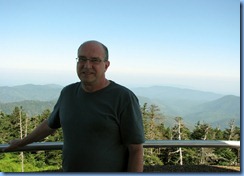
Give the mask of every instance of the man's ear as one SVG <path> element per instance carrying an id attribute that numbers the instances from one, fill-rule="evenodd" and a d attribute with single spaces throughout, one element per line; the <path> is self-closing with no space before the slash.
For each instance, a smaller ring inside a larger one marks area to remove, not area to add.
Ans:
<path id="1" fill-rule="evenodd" d="M 105 64 L 105 72 L 107 70 L 110 65 L 110 61 L 106 61 Z"/>

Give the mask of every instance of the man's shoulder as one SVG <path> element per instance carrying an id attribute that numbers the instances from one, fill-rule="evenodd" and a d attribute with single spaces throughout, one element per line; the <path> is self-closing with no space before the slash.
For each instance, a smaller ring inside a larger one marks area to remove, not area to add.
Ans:
<path id="1" fill-rule="evenodd" d="M 128 88 L 122 85 L 110 80 L 112 86 L 110 86 L 114 89 L 121 91 L 123 91 L 127 92 L 128 90 L 128 92 L 132 91 Z"/>
<path id="2" fill-rule="evenodd" d="M 80 85 L 80 82 L 75 82 L 77 83 L 73 83 L 68 85 L 63 88 L 62 92 L 65 93 L 63 92 L 68 92 L 73 91 L 79 89 Z"/>
<path id="3" fill-rule="evenodd" d="M 127 94 L 128 95 L 134 95 L 134 93 L 132 92 L 133 91 L 128 88 L 122 85 L 115 82 L 111 81 L 112 85 L 112 88 L 117 91 L 125 95 Z"/>

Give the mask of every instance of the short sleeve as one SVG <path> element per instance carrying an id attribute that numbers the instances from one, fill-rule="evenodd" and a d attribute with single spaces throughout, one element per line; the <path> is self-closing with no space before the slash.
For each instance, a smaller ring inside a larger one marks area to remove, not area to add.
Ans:
<path id="1" fill-rule="evenodd" d="M 59 112 L 60 110 L 61 98 L 62 94 L 60 94 L 59 98 L 56 104 L 55 105 L 53 110 L 48 119 L 48 126 L 53 129 L 56 129 L 61 127 Z"/>
<path id="2" fill-rule="evenodd" d="M 140 144 L 145 142 L 144 134 L 144 130 L 143 125 L 141 112 L 139 103 L 137 97 L 132 93 L 128 96 L 127 100 L 126 105 L 125 105 L 121 114 L 120 125 L 122 138 L 122 142 L 125 144 Z"/>

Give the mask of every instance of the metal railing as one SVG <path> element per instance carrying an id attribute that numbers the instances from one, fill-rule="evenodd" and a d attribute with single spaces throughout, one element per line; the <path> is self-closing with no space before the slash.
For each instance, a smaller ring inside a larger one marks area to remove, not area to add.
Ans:
<path id="1" fill-rule="evenodd" d="M 238 156 L 237 163 L 240 163 L 240 141 L 234 141 L 214 140 L 147 140 L 143 145 L 144 148 L 156 148 L 179 147 L 191 147 L 214 148 L 236 148 L 238 152 Z M 174 167 L 170 166 L 164 166 L 166 167 L 154 165 L 152 166 L 144 166 L 144 171 L 142 172 L 181 172 L 179 173 L 186 172 L 239 172 L 240 168 L 236 170 L 235 169 L 231 169 L 221 168 L 214 166 L 204 166 L 194 165 L 195 170 L 191 166 L 183 165 L 185 166 L 178 165 Z M 10 145 L 8 144 L 0 144 L 0 153 L 11 152 L 35 151 L 62 150 L 63 144 L 63 142 L 36 142 L 20 148 L 14 150 L 8 151 L 3 151 Z M 57 170 L 50 170 L 44 172 L 62 172 L 62 168 Z"/>
<path id="2" fill-rule="evenodd" d="M 235 148 L 239 149 L 240 147 L 240 141 L 235 141 L 215 140 L 147 140 L 143 145 L 144 148 L 153 148 L 172 147 L 194 147 L 213 148 L 218 148 L 222 147 L 231 148 Z M 62 150 L 63 144 L 63 142 L 36 142 L 23 147 L 21 147 L 17 149 L 9 151 L 3 151 L 10 145 L 8 144 L 0 144 L 0 153 L 7 152 L 12 152 L 27 151 L 31 151 L 50 150 Z"/>

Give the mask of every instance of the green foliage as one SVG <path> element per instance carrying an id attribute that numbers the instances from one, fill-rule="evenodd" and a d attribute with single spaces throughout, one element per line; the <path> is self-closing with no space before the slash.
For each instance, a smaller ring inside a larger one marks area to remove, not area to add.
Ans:
<path id="1" fill-rule="evenodd" d="M 209 140 L 213 139 L 213 134 L 212 136 L 213 132 L 212 134 L 213 131 L 210 125 L 206 123 L 202 123 L 202 124 L 199 122 L 197 122 L 197 126 L 196 124 L 195 128 L 192 133 L 191 136 L 192 139 L 201 140 Z"/>
<path id="2" fill-rule="evenodd" d="M 18 155 L 17 155 L 14 153 L 2 153 L 4 154 L 0 154 L 0 172 L 19 172 L 21 171 L 21 167 L 19 162 L 18 161 Z"/>
<path id="3" fill-rule="evenodd" d="M 198 160 L 197 153 L 198 151 L 194 148 L 184 148 L 183 151 L 183 157 L 184 155 L 183 159 L 183 163 L 186 163 L 188 165 L 196 165 L 197 162 L 198 164 Z"/>
<path id="4" fill-rule="evenodd" d="M 143 118 L 144 129 L 145 131 L 145 136 L 146 140 L 157 140 L 162 138 L 162 134 L 159 129 L 160 128 L 158 124 L 160 124 L 160 122 L 159 120 L 163 118 L 163 115 L 159 113 L 160 111 L 158 107 L 159 106 L 153 105 L 147 106 L 147 103 L 145 103 L 141 109 Z"/>
<path id="5" fill-rule="evenodd" d="M 0 143 L 7 143 L 12 140 L 17 138 L 21 138 L 33 131 L 33 129 L 40 124 L 43 120 L 48 118 L 50 114 L 50 110 L 44 110 L 41 115 L 37 115 L 32 117 L 28 117 L 22 108 L 23 107 L 15 107 L 13 111 L 10 115 L 5 114 L 1 112 L 0 115 L 0 136 L 1 134 Z M 41 171 L 52 170 L 59 170 L 61 167 L 61 151 L 38 151 L 34 152 L 24 152 L 24 157 L 23 161 L 24 163 L 23 167 L 25 172 Z M 22 161 L 20 156 L 20 152 L 15 152 L 11 153 L 0 153 L 0 172 L 22 172 Z M 62 141 L 63 139 L 61 130 L 57 130 L 57 132 L 43 140 L 46 141 Z"/>
<path id="6" fill-rule="evenodd" d="M 163 164 L 163 163 L 158 156 L 154 153 L 150 154 L 144 154 L 144 165 L 147 166 L 164 165 Z"/>
<path id="7" fill-rule="evenodd" d="M 224 138 L 223 133 L 224 135 L 223 130 L 222 132 L 219 128 L 215 128 L 213 131 L 213 136 L 214 134 L 213 138 L 216 140 L 223 140 Z"/>
<path id="8" fill-rule="evenodd" d="M 213 129 L 209 124 L 205 123 L 197 122 L 195 127 L 191 132 L 185 125 L 182 117 L 174 117 L 175 125 L 172 127 L 166 127 L 163 121 L 159 121 L 165 117 L 160 112 L 158 106 L 145 103 L 141 108 L 146 140 L 240 140 L 240 128 L 235 126 L 234 120 L 231 120 L 228 128 L 223 131 L 218 128 Z M 238 152 L 236 149 L 220 148 L 191 148 L 183 147 L 185 148 L 168 147 L 159 149 L 149 148 L 144 148 L 144 165 L 177 165 L 181 162 L 185 165 L 204 164 L 227 165 L 233 165 L 238 163 Z M 48 118 L 51 113 L 49 109 L 44 110 L 41 114 L 29 117 L 22 107 L 15 107 L 11 114 L 6 114 L 0 111 L 0 144 L 8 143 L 10 140 L 23 137 L 28 134 L 42 122 L 43 120 Z M 46 151 L 24 152 L 24 172 L 60 170 L 62 161 L 62 151 L 58 150 L 59 151 Z M 0 153 L 0 172 L 21 172 L 21 158 L 19 152 L 14 152 L 12 153 Z M 59 141 L 63 141 L 62 131 L 60 128 L 56 133 L 47 137 L 44 141 L 46 142 Z M 22 134 L 21 136 L 20 130 L 21 128 Z"/>
<path id="9" fill-rule="evenodd" d="M 162 138 L 162 133 L 160 133 L 160 127 L 155 124 L 157 124 L 156 122 L 159 118 L 162 115 L 158 113 L 159 111 L 158 107 L 156 105 L 152 105 L 149 107 L 147 107 L 147 103 L 145 103 L 141 109 L 143 117 L 143 121 L 145 133 L 145 136 L 146 140 L 157 140 L 161 138 Z M 162 165 L 163 163 L 159 158 L 157 154 L 154 149 L 145 149 L 144 152 L 144 159 L 145 165 Z"/>
<path id="10" fill-rule="evenodd" d="M 240 128 L 233 125 L 233 121 L 230 122 L 230 127 L 224 131 L 222 131 L 218 128 L 213 129 L 208 123 L 198 121 L 192 132 L 184 124 L 183 117 L 175 117 L 175 124 L 172 128 L 168 127 L 165 127 L 164 123 L 157 123 L 156 119 L 160 117 L 162 119 L 163 117 L 156 105 L 152 105 L 148 106 L 146 102 L 141 108 L 143 118 L 146 140 L 211 140 L 240 140 Z M 238 151 L 234 152 L 231 150 L 222 150 L 218 153 L 219 148 L 214 149 L 212 148 L 182 148 L 169 147 L 165 148 L 157 149 L 152 149 L 148 148 L 144 149 L 144 165 L 178 165 L 181 159 L 184 165 L 205 164 L 216 164 L 220 165 L 225 164 L 230 164 L 237 163 Z M 181 152 L 182 158 L 179 157 Z"/>
<path id="11" fill-rule="evenodd" d="M 225 139 L 228 140 L 240 140 L 240 128 L 236 126 L 235 125 L 235 121 L 232 119 L 229 124 L 229 128 L 225 129 L 224 134 L 223 134 Z"/>
<path id="12" fill-rule="evenodd" d="M 214 153 L 218 156 L 218 158 L 215 162 L 215 164 L 220 165 L 233 165 L 237 163 L 237 156 L 234 150 L 235 150 L 237 149 L 223 148 L 219 148 L 217 149 L 216 149 Z"/>

